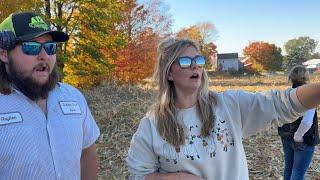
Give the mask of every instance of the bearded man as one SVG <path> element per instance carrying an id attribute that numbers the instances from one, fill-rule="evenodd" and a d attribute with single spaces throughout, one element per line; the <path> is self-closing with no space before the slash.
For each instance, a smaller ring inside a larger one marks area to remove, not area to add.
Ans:
<path id="1" fill-rule="evenodd" d="M 100 134 L 99 129 L 88 107 L 86 100 L 79 90 L 65 83 L 60 83 L 56 65 L 57 43 L 66 41 L 70 38 L 65 32 L 50 30 L 50 25 L 39 15 L 27 12 L 12 13 L 0 25 L 0 179 L 21 180 L 47 180 L 66 179 L 70 180 L 87 179 L 96 179 L 97 169 L 96 147 L 95 142 Z"/>

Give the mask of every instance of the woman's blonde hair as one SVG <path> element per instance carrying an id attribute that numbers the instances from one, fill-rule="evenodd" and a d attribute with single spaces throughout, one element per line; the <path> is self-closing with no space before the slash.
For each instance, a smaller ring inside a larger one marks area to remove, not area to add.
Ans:
<path id="1" fill-rule="evenodd" d="M 309 80 L 309 73 L 307 69 L 302 65 L 297 65 L 293 67 L 290 71 L 288 77 L 288 81 L 292 83 L 293 84 L 299 83 L 300 84 L 304 84 L 308 82 Z"/>
<path id="2" fill-rule="evenodd" d="M 185 134 L 183 126 L 178 122 L 177 117 L 177 108 L 175 105 L 175 99 L 176 97 L 173 82 L 167 80 L 169 70 L 173 62 L 179 57 L 183 50 L 189 47 L 193 47 L 200 51 L 199 46 L 193 41 L 186 39 L 178 39 L 170 38 L 160 43 L 158 47 L 158 57 L 157 62 L 155 67 L 154 78 L 154 82 L 158 87 L 158 92 L 155 103 L 153 105 L 151 111 L 155 116 L 157 124 L 157 129 L 159 133 L 166 141 L 175 146 L 178 146 L 184 144 Z M 216 103 L 216 99 L 213 92 L 208 91 L 208 76 L 205 70 L 203 70 L 201 81 L 201 85 L 199 89 L 196 105 L 197 111 L 200 117 L 202 123 L 201 134 L 203 136 L 208 136 L 214 125 L 215 117 L 214 109 L 213 107 Z"/>

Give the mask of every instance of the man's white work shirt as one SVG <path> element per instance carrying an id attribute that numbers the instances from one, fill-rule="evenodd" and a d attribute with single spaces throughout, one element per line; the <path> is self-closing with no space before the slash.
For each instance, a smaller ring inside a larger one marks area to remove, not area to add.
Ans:
<path id="1" fill-rule="evenodd" d="M 100 134 L 99 129 L 92 116 L 85 99 L 81 93 L 75 88 L 67 84 L 59 83 L 49 94 L 47 101 L 47 118 L 39 106 L 16 89 L 9 95 L 0 94 L 0 179 L 21 180 L 53 180 L 57 179 L 76 180 L 80 179 L 80 161 L 82 150 L 94 144 Z"/>

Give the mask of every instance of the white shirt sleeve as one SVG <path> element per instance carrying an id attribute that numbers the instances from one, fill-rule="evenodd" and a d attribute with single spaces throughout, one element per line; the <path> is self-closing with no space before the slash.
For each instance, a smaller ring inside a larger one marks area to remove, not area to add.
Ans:
<path id="1" fill-rule="evenodd" d="M 241 125 L 243 136 L 246 137 L 256 133 L 257 132 L 266 127 L 274 120 L 278 126 L 282 126 L 283 124 L 292 122 L 302 115 L 307 110 L 299 101 L 296 95 L 296 89 L 289 89 L 285 90 L 273 90 L 264 92 L 254 93 L 243 91 L 236 91 L 236 93 L 226 94 L 225 98 L 228 104 L 227 105 L 230 109 L 230 114 L 234 114 L 234 112 L 239 112 L 237 116 L 232 117 L 233 120 L 238 120 Z"/>
<path id="2" fill-rule="evenodd" d="M 297 130 L 294 135 L 294 141 L 299 142 L 303 142 L 303 137 L 306 132 L 310 129 L 313 123 L 313 120 L 315 112 L 315 108 L 308 110 L 303 117 L 303 118 Z"/>
<path id="3" fill-rule="evenodd" d="M 314 107 L 313 109 L 309 109 L 305 114 L 303 117 L 302 121 L 300 122 L 303 123 L 309 127 L 310 128 L 312 126 L 313 122 L 313 120 L 315 112 L 316 109 Z"/>
<path id="4" fill-rule="evenodd" d="M 88 106 L 87 104 L 86 107 L 86 114 L 85 119 L 83 123 L 83 144 L 82 148 L 85 149 L 89 147 L 95 143 L 95 142 L 98 138 L 100 134 L 99 128 L 98 127 L 94 119 Z"/>
<path id="5" fill-rule="evenodd" d="M 138 128 L 131 141 L 130 146 L 126 160 L 128 166 L 129 174 L 129 179 L 132 180 L 140 180 L 145 178 L 145 176 L 154 172 L 157 171 L 159 166 L 157 157 L 153 149 L 152 144 L 152 133 L 150 120 L 147 118 L 143 118 L 140 123 Z"/>
<path id="6" fill-rule="evenodd" d="M 79 90 L 72 86 L 67 84 L 61 83 L 61 87 L 65 93 L 72 97 L 76 97 L 78 105 L 80 106 L 81 112 L 81 119 L 78 119 L 82 121 L 82 149 L 85 149 L 93 145 L 98 138 L 100 134 L 99 128 L 98 127 L 92 115 L 87 103 L 86 99 L 82 93 Z"/>
<path id="7" fill-rule="evenodd" d="M 82 124 L 83 134 L 83 138 L 82 149 L 85 149 L 93 145 L 100 135 L 100 131 L 92 115 L 86 100 L 82 93 L 78 91 L 78 92 L 80 95 L 81 100 L 82 104 L 81 103 L 81 108 L 84 112 L 84 119 Z"/>

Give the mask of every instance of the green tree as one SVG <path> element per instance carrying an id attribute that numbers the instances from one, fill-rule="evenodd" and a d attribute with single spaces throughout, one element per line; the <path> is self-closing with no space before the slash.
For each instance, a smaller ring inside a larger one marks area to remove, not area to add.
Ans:
<path id="1" fill-rule="evenodd" d="M 126 43 L 124 34 L 116 27 L 122 22 L 123 16 L 122 12 L 123 10 L 123 5 L 116 0 L 79 0 L 63 4 L 62 10 L 65 10 L 61 20 L 67 29 L 71 39 L 66 49 L 67 61 L 64 61 L 64 71 L 65 76 L 64 81 L 76 86 L 87 87 L 99 84 L 110 76 L 112 68 L 114 67 L 113 63 L 117 58 L 117 51 Z"/>
<path id="2" fill-rule="evenodd" d="M 316 47 L 318 42 L 313 39 L 312 39 L 309 37 L 300 37 L 298 38 L 289 40 L 289 41 L 285 43 L 284 47 L 287 54 L 285 57 L 284 66 L 285 69 L 287 70 L 291 69 L 294 65 L 301 64 L 311 58 Z"/>

